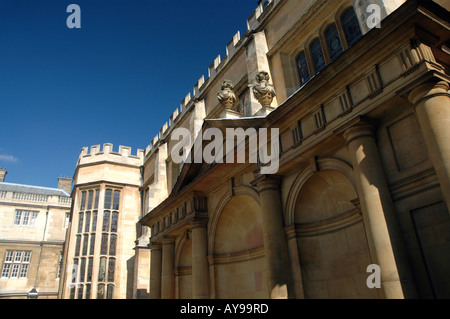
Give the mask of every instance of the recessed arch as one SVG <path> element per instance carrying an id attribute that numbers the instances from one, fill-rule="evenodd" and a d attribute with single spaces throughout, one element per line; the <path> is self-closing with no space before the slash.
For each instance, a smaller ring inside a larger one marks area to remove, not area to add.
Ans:
<path id="1" fill-rule="evenodd" d="M 227 203 L 220 214 L 214 236 L 214 243 L 213 250 L 215 254 L 231 253 L 248 250 L 260 247 L 264 245 L 262 229 L 262 222 L 261 209 L 258 203 L 254 199 L 247 195 L 239 195 L 231 198 Z"/>
<path id="2" fill-rule="evenodd" d="M 211 270 L 214 274 L 214 296 L 219 299 L 235 298 L 239 299 L 258 298 L 268 298 L 267 279 L 265 267 L 264 240 L 262 221 L 262 214 L 260 204 L 247 193 L 235 196 L 224 196 L 220 210 L 215 217 L 215 229 L 210 238 L 211 254 L 209 259 Z"/>
<path id="3" fill-rule="evenodd" d="M 314 170 L 310 165 L 298 174 L 295 180 L 290 188 L 286 201 L 285 218 L 286 225 L 290 225 L 294 224 L 295 214 L 295 207 L 298 196 L 304 184 L 315 172 L 317 170 L 321 171 L 324 170 L 334 170 L 343 174 L 348 179 L 356 190 L 356 185 L 354 179 L 352 166 L 348 163 L 340 159 L 334 158 L 317 158 L 316 161 L 316 167 Z"/>
<path id="4" fill-rule="evenodd" d="M 232 192 L 228 192 L 224 195 L 222 197 L 219 201 L 214 212 L 211 217 L 209 222 L 208 233 L 208 251 L 213 254 L 214 248 L 215 236 L 218 222 L 221 214 L 224 208 L 231 200 L 233 196 L 247 196 L 253 199 L 254 202 L 260 207 L 260 201 L 259 194 L 254 188 L 247 186 L 241 186 L 233 188 Z"/>

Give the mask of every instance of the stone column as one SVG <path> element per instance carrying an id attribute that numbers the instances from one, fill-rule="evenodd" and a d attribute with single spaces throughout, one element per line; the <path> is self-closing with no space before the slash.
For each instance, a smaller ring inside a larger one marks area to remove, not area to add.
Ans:
<path id="1" fill-rule="evenodd" d="M 268 278 L 268 286 L 270 299 L 285 299 L 293 297 L 291 271 L 288 252 L 288 248 L 284 231 L 283 226 L 282 208 L 281 204 L 280 189 L 281 177 L 273 175 L 260 175 L 251 183 L 257 186 L 259 192 L 261 204 L 263 229 L 264 235 L 264 243 L 266 267 Z"/>
<path id="2" fill-rule="evenodd" d="M 305 299 L 304 293 L 303 280 L 302 276 L 300 260 L 298 250 L 297 238 L 296 233 L 295 224 L 286 227 L 285 230 L 289 252 L 291 266 L 292 272 L 292 276 L 295 293 L 295 299 Z"/>
<path id="3" fill-rule="evenodd" d="M 193 296 L 194 299 L 209 299 L 209 276 L 208 272 L 207 249 L 207 222 L 203 221 L 195 221 L 191 223 L 192 237 L 192 274 Z"/>
<path id="4" fill-rule="evenodd" d="M 162 264 L 161 287 L 161 299 L 175 299 L 175 275 L 174 271 L 175 257 L 175 239 L 171 238 L 165 238 L 162 243 Z"/>
<path id="5" fill-rule="evenodd" d="M 373 263 L 379 265 L 381 269 L 381 297 L 392 299 L 403 299 L 404 297 L 396 260 L 394 253 L 393 242 L 399 234 L 395 229 L 396 220 L 395 212 L 384 171 L 375 141 L 375 127 L 367 122 L 360 121 L 345 131 L 344 136 L 347 142 L 348 150 L 352 158 L 355 179 L 357 190 L 359 196 L 365 229 L 367 234 L 368 243 Z M 391 231 L 388 229 L 388 225 L 392 227 Z"/>
<path id="6" fill-rule="evenodd" d="M 133 299 L 148 299 L 149 297 L 148 293 L 149 289 L 150 281 L 150 272 L 147 270 L 151 269 L 150 264 L 150 248 L 146 245 L 144 246 L 138 245 L 134 248 L 135 252 L 134 271 L 133 294 Z"/>
<path id="7" fill-rule="evenodd" d="M 434 166 L 449 213 L 450 211 L 450 110 L 449 85 L 446 81 L 425 83 L 416 88 L 410 93 L 409 98 L 410 102 L 414 105 L 416 112 L 428 150 L 429 155 Z"/>
<path id="8" fill-rule="evenodd" d="M 161 299 L 161 282 L 162 260 L 162 255 L 161 253 L 162 249 L 160 244 L 149 244 L 150 250 L 150 299 Z"/>

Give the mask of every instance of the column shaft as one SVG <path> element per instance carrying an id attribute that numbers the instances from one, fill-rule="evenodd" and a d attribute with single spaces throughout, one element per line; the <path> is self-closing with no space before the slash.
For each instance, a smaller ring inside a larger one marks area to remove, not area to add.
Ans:
<path id="1" fill-rule="evenodd" d="M 175 243 L 174 239 L 163 240 L 162 247 L 162 269 L 161 282 L 162 280 L 161 287 L 161 299 L 175 299 L 175 278 L 174 267 L 175 247 Z"/>
<path id="2" fill-rule="evenodd" d="M 150 263 L 151 261 L 150 270 L 150 299 L 161 299 L 161 279 L 162 261 L 161 246 L 153 244 L 149 247 L 151 248 L 150 255 Z"/>
<path id="3" fill-rule="evenodd" d="M 191 224 L 192 236 L 192 273 L 193 295 L 193 299 L 209 299 L 209 276 L 208 272 L 207 249 L 207 226 L 205 222 L 195 222 Z"/>
<path id="4" fill-rule="evenodd" d="M 292 278 L 288 252 L 288 248 L 283 227 L 283 222 L 281 200 L 279 187 L 281 178 L 276 176 L 259 176 L 252 184 L 257 185 L 260 195 L 264 240 L 266 268 L 268 279 L 269 296 L 273 299 L 286 299 L 293 296 L 292 285 Z"/>
<path id="5" fill-rule="evenodd" d="M 450 212 L 450 114 L 449 84 L 443 81 L 436 83 L 426 83 L 421 85 L 412 91 L 409 96 L 410 101 L 415 105 L 416 112 L 428 150 L 430 158 L 436 171 L 437 177 L 441 186 L 443 196 L 449 212 Z"/>
<path id="6" fill-rule="evenodd" d="M 361 122 L 347 130 L 344 134 L 348 144 L 348 149 L 352 157 L 356 185 L 360 200 L 364 223 L 372 259 L 372 262 L 379 265 L 381 269 L 382 297 L 396 299 L 403 299 L 404 295 L 401 283 L 394 251 L 393 242 L 400 239 L 395 237 L 400 235 L 395 226 L 396 222 L 395 210 L 392 201 L 384 171 L 375 141 L 374 134 L 375 128 L 367 123 Z M 390 233 L 388 225 L 392 227 Z"/>

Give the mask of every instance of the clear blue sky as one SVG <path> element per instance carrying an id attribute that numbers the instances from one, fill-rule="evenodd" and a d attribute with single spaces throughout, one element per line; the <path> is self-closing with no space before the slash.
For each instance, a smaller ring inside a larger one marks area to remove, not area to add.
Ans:
<path id="1" fill-rule="evenodd" d="M 9 170 L 5 182 L 55 187 L 59 176 L 73 176 L 77 159 L 82 147 L 112 142 L 116 151 L 119 145 L 131 146 L 134 154 L 137 148 L 145 149 L 186 95 L 191 92 L 198 79 L 203 75 L 207 78 L 209 66 L 219 53 L 224 58 L 226 45 L 237 31 L 246 32 L 246 21 L 257 6 L 257 0 L 175 0 L 0 0 L 0 166 Z M 67 6 L 73 3 L 81 7 L 81 29 L 70 29 L 66 26 Z"/>

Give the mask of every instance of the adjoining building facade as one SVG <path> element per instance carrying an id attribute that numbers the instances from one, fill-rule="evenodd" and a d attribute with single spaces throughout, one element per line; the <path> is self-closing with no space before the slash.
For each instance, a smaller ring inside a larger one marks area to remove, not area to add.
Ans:
<path id="1" fill-rule="evenodd" d="M 82 149 L 74 177 L 73 207 L 64 260 L 65 268 L 59 298 L 218 298 L 449 298 L 450 234 L 450 103 L 449 94 L 450 42 L 449 9 L 445 2 L 409 0 L 350 1 L 346 0 L 327 1 L 263 0 L 248 20 L 248 30 L 242 37 L 238 32 L 227 46 L 227 57 L 216 57 L 209 69 L 209 78 L 201 78 L 146 149 L 132 155 L 131 150 L 121 145 L 116 153 L 111 144 Z M 277 131 L 267 138 L 278 158 L 277 174 L 264 174 L 264 154 L 259 153 L 257 162 L 237 160 L 242 153 L 249 159 L 252 154 L 252 132 Z M 214 141 L 210 128 L 226 136 L 228 128 L 249 135 L 228 149 L 225 141 Z M 374 264 L 380 268 L 379 288 L 369 287 L 367 279 Z M 180 163 L 179 158 L 187 149 L 192 160 Z M 204 154 L 213 154 L 217 161 L 204 161 Z M 179 149 L 181 132 L 188 143 Z"/>
<path id="2" fill-rule="evenodd" d="M 68 178 L 58 178 L 58 188 L 46 188 L 42 187 L 9 183 L 5 182 L 6 169 L 0 169 L 0 272 L 0 298 L 15 299 L 33 298 L 37 296 L 42 299 L 57 299 L 59 284 L 62 267 L 63 248 L 71 210 L 71 200 L 70 196 L 72 179 Z"/>

